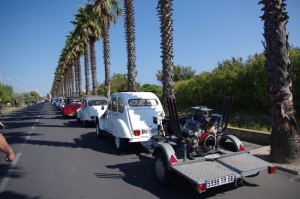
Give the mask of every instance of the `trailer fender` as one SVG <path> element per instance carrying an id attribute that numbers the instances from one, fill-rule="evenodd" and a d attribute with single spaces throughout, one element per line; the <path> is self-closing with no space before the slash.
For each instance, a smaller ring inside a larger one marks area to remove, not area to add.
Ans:
<path id="1" fill-rule="evenodd" d="M 242 151 L 246 150 L 245 149 L 245 148 L 243 144 L 236 136 L 232 135 L 224 135 L 220 138 L 219 139 L 219 143 L 221 147 L 227 150 L 235 152 Z"/>
<path id="2" fill-rule="evenodd" d="M 158 153 L 160 153 L 161 152 L 165 154 L 166 159 L 167 163 L 168 161 L 169 163 L 172 156 L 173 155 L 176 159 L 177 161 L 177 158 L 175 154 L 175 152 L 173 148 L 170 144 L 166 143 L 158 143 L 158 144 L 154 150 L 153 153 L 154 158 Z M 170 166 L 168 163 L 168 167 Z"/>

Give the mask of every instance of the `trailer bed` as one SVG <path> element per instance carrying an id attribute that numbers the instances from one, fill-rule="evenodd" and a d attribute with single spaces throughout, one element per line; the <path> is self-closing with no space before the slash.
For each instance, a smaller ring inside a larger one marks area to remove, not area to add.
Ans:
<path id="1" fill-rule="evenodd" d="M 208 187 L 208 188 L 225 184 L 232 182 L 232 179 L 225 179 L 229 177 L 232 178 L 234 175 L 234 181 L 241 178 L 256 174 L 261 171 L 269 169 L 268 168 L 271 164 L 256 157 L 255 157 L 248 153 L 243 153 L 239 154 L 226 157 L 222 158 L 211 161 L 203 161 L 197 162 L 193 161 L 189 162 L 183 162 L 176 164 L 171 165 L 171 170 L 172 170 L 188 179 L 195 184 L 198 185 L 212 181 L 216 181 L 214 185 Z"/>

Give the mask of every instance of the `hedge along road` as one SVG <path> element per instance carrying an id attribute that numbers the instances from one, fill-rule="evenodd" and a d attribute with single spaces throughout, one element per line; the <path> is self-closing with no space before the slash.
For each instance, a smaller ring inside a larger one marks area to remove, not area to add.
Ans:
<path id="1" fill-rule="evenodd" d="M 12 163 L 6 163 L 4 159 L 5 155 L 1 152 L 0 159 L 0 186 L 1 190 L 0 198 L 23 198 L 27 199 L 40 198 L 53 198 L 57 199 L 78 198 L 96 199 L 101 198 L 146 198 L 200 198 L 198 194 L 186 180 L 178 176 L 174 180 L 174 185 L 166 189 L 157 183 L 153 169 L 153 157 L 145 152 L 138 144 L 131 145 L 127 153 L 119 154 L 113 146 L 113 140 L 109 137 L 97 139 L 94 126 L 86 128 L 76 122 L 76 118 L 68 119 L 63 119 L 60 113 L 49 103 L 41 103 L 33 107 L 9 113 L 3 121 L 8 127 L 3 133 L 13 148 L 16 154 L 16 160 Z M 244 185 L 235 189 L 230 185 L 211 189 L 204 193 L 204 197 L 217 198 L 236 198 L 240 197 L 247 198 L 298 198 L 300 191 L 299 177 L 279 171 L 276 175 L 261 174 L 256 177 L 247 179 Z"/>

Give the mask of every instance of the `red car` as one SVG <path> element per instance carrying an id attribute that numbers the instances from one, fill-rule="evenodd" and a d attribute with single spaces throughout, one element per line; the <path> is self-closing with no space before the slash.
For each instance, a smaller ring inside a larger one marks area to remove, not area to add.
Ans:
<path id="1" fill-rule="evenodd" d="M 71 117 L 75 117 L 77 113 L 76 111 L 82 107 L 81 99 L 79 98 L 71 97 L 67 97 L 66 102 L 65 100 L 65 105 L 62 109 L 62 113 L 64 118 Z"/>

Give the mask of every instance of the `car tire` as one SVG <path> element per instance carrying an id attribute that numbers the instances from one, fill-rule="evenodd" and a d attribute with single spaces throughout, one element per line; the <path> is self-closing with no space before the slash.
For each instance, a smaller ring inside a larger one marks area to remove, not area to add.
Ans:
<path id="1" fill-rule="evenodd" d="M 114 143 L 116 148 L 119 152 L 123 152 L 127 149 L 128 145 L 128 139 L 124 138 L 114 137 Z"/>
<path id="2" fill-rule="evenodd" d="M 161 184 L 164 186 L 170 186 L 173 179 L 174 174 L 169 168 L 167 164 L 166 156 L 165 156 L 164 152 L 157 152 L 159 153 L 155 156 L 154 163 L 154 167 L 156 178 L 160 184 Z"/>

